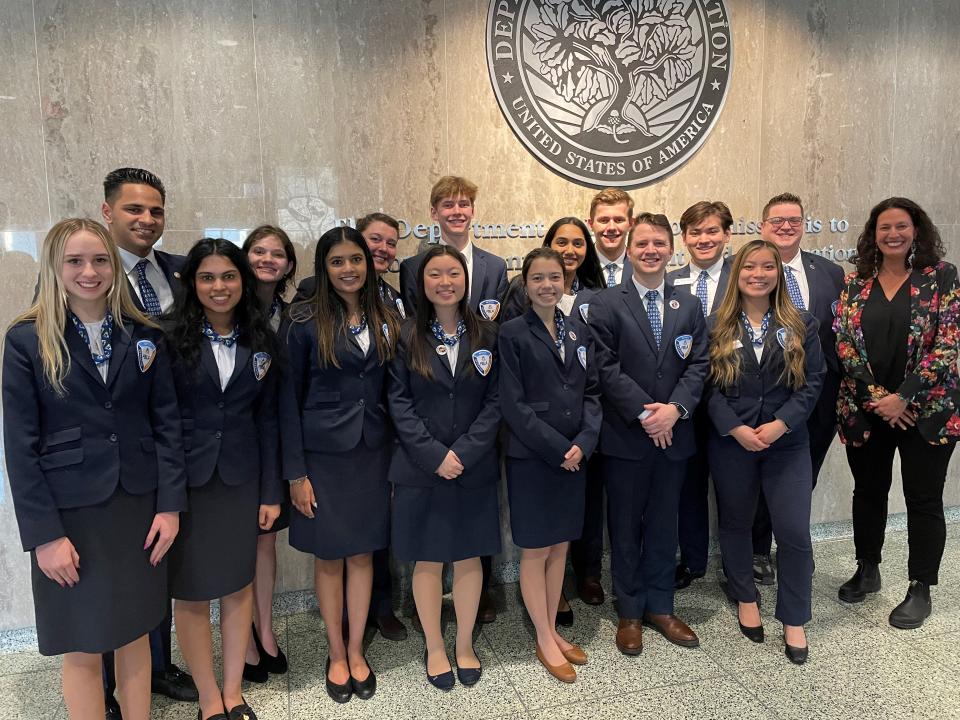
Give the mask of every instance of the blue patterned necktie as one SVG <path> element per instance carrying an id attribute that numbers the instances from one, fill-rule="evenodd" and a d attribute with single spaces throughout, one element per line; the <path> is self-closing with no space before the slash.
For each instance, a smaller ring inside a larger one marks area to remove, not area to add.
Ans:
<path id="1" fill-rule="evenodd" d="M 159 317 L 162 313 L 162 308 L 156 292 L 146 277 L 146 269 L 149 263 L 148 259 L 141 259 L 135 267 L 138 278 L 138 287 L 142 304 L 147 314 L 154 318 Z"/>
<path id="2" fill-rule="evenodd" d="M 708 314 L 708 297 L 707 286 L 708 272 L 705 270 L 701 270 L 696 285 L 696 294 L 702 305 L 702 311 L 705 318 Z"/>
<path id="3" fill-rule="evenodd" d="M 784 265 L 784 269 L 787 288 L 789 296 L 797 310 L 807 310 L 803 300 L 799 285 L 793 270 L 790 266 Z"/>
<path id="4" fill-rule="evenodd" d="M 608 287 L 612 287 L 616 285 L 616 271 L 617 267 L 615 263 L 611 263 L 606 266 L 605 270 L 607 274 L 606 283 Z"/>
<path id="5" fill-rule="evenodd" d="M 657 304 L 657 300 L 659 292 L 656 290 L 649 290 L 646 294 L 646 310 L 656 343 L 658 349 L 660 348 L 662 337 L 662 323 L 660 313 Z"/>

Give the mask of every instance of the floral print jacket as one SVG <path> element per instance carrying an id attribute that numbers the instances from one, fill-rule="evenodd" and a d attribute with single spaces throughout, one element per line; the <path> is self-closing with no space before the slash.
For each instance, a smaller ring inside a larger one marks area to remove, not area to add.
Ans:
<path id="1" fill-rule="evenodd" d="M 956 266 L 942 261 L 934 266 L 913 270 L 909 279 L 911 296 L 910 331 L 908 336 L 906 374 L 898 392 L 918 415 L 917 426 L 923 438 L 932 444 L 945 444 L 960 439 L 960 379 L 958 375 L 958 346 L 960 342 L 960 285 Z M 876 278 L 861 279 L 851 272 L 839 299 L 834 325 L 843 373 L 838 401 L 839 430 L 842 441 L 859 447 L 869 439 L 871 412 L 865 409 L 866 403 L 889 394 L 873 378 L 861 327 L 861 315 Z"/>

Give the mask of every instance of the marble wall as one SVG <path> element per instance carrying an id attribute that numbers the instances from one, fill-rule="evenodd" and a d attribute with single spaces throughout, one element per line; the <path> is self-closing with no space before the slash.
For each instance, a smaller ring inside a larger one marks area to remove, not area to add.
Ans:
<path id="1" fill-rule="evenodd" d="M 163 178 L 168 188 L 166 250 L 183 251 L 203 234 L 242 238 L 245 230 L 266 221 L 284 225 L 302 249 L 302 268 L 312 267 L 312 240 L 338 220 L 381 209 L 416 224 L 428 222 L 428 189 L 440 174 L 465 174 L 481 186 L 476 219 L 484 223 L 550 222 L 563 214 L 586 214 L 593 191 L 563 181 L 530 156 L 507 128 L 490 89 L 484 53 L 486 3 L 479 0 L 357 1 L 325 0 L 5 0 L 0 5 L 0 46 L 7 49 L 0 70 L 0 248 L 0 325 L 4 325 L 30 301 L 38 243 L 53 222 L 68 215 L 98 216 L 103 175 L 117 166 L 144 166 Z M 839 4 L 820 0 L 728 0 L 734 33 L 733 79 L 725 107 L 709 139 L 691 161 L 661 183 L 634 192 L 638 206 L 676 216 L 699 198 L 724 198 L 738 218 L 755 219 L 767 197 L 787 189 L 802 195 L 813 218 L 848 220 L 850 231 L 807 235 L 808 247 L 850 248 L 871 204 L 893 193 L 913 197 L 928 209 L 943 233 L 951 260 L 960 260 L 960 208 L 954 196 L 960 157 L 960 128 L 953 112 L 960 102 L 959 4 L 945 0 L 853 0 Z M 7 486 L 0 489 L 0 629 L 33 625 L 27 558 L 20 550 Z M 851 479 L 841 450 L 832 451 L 815 496 L 815 521 L 848 518 Z M 280 569 L 280 589 L 306 588 L 312 579 L 308 562 L 284 549 Z M 522 254 L 535 240 L 491 239 L 478 243 L 504 256 Z M 957 466 L 951 472 L 947 500 L 960 505 Z M 413 253 L 419 240 L 410 236 L 401 246 L 401 256 Z M 894 491 L 891 511 L 903 510 L 901 494 Z"/>

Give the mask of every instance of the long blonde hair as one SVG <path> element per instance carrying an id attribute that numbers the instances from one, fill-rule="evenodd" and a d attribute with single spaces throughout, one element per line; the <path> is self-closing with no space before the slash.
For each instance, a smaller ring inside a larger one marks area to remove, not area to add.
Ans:
<path id="1" fill-rule="evenodd" d="M 736 384 L 739 380 L 741 369 L 741 355 L 734 343 L 742 337 L 743 328 L 741 320 L 742 302 L 739 286 L 739 276 L 748 258 L 760 250 L 768 250 L 774 258 L 777 266 L 777 285 L 771 294 L 772 322 L 775 327 L 787 328 L 784 352 L 785 368 L 780 380 L 788 383 L 795 391 L 805 384 L 805 358 L 804 343 L 806 328 L 804 320 L 790 299 L 783 277 L 783 267 L 779 252 L 775 245 L 765 240 L 756 239 L 743 246 L 734 259 L 727 288 L 717 314 L 716 321 L 710 337 L 710 376 L 712 381 L 718 385 L 726 387 Z"/>
<path id="2" fill-rule="evenodd" d="M 25 321 L 35 321 L 39 354 L 46 378 L 57 395 L 65 396 L 64 380 L 70 369 L 70 358 L 65 336 L 69 302 L 61 278 L 66 242 L 77 232 L 86 231 L 96 235 L 104 244 L 113 272 L 113 281 L 106 297 L 107 308 L 118 324 L 123 318 L 152 327 L 158 326 L 138 309 L 130 296 L 116 244 L 107 230 L 98 222 L 85 218 L 71 218 L 60 221 L 52 227 L 45 237 L 41 251 L 39 286 L 37 299 L 29 309 L 13 320 L 11 327 Z"/>

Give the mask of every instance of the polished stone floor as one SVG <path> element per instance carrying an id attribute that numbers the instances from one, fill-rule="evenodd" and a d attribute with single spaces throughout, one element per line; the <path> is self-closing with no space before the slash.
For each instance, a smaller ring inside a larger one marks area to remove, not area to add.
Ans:
<path id="1" fill-rule="evenodd" d="M 502 611 L 497 622 L 480 630 L 475 646 L 484 666 L 483 680 L 473 688 L 458 686 L 447 695 L 429 687 L 422 671 L 422 638 L 413 632 L 403 644 L 372 636 L 367 655 L 380 684 L 375 698 L 336 706 L 323 690 L 324 634 L 316 612 L 279 619 L 278 631 L 292 667 L 288 674 L 245 689 L 246 698 L 262 720 L 321 718 L 453 718 L 460 720 L 496 718 L 574 720 L 593 718 L 734 718 L 738 720 L 784 718 L 960 718 L 960 524 L 950 524 L 940 586 L 934 589 L 934 614 L 919 631 L 898 631 L 887 624 L 888 611 L 902 599 L 906 584 L 906 533 L 889 532 L 883 569 L 884 590 L 858 607 L 839 603 L 835 591 L 854 568 L 852 540 L 817 542 L 812 623 L 807 627 L 812 659 L 803 667 L 791 666 L 784 656 L 778 625 L 772 616 L 776 590 L 763 588 L 767 643 L 758 647 L 739 635 L 733 610 L 724 602 L 712 569 L 708 576 L 677 596 L 677 612 L 700 634 L 700 649 L 677 648 L 652 632 L 645 633 L 645 648 L 640 658 L 623 657 L 613 646 L 616 619 L 611 602 L 595 609 L 574 600 L 575 626 L 566 636 L 585 647 L 591 659 L 572 687 L 550 678 L 534 658 L 533 630 L 523 611 L 516 584 L 497 588 Z M 60 699 L 58 662 L 24 652 L 0 654 L 0 715 L 4 718 L 67 718 Z M 157 702 L 152 716 L 157 720 L 191 720 L 196 717 L 196 705 Z M 452 621 L 446 627 L 449 647 L 453 642 Z"/>

